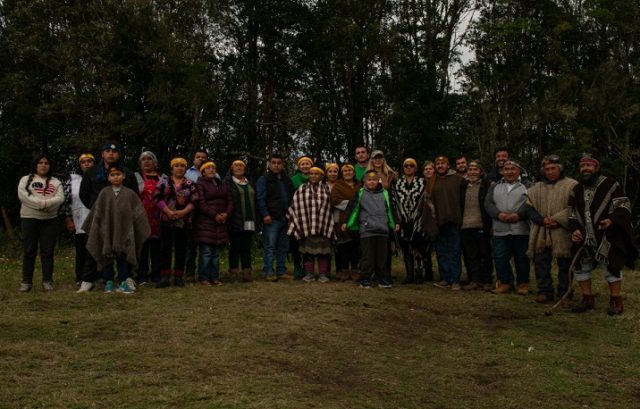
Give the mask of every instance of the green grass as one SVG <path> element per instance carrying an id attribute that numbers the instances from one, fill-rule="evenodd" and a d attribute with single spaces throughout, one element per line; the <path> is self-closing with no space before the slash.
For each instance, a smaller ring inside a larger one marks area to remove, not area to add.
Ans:
<path id="1" fill-rule="evenodd" d="M 56 260 L 56 291 L 44 294 L 37 285 L 32 293 L 22 294 L 15 291 L 20 280 L 20 262 L 14 252 L 1 258 L 0 267 L 0 408 L 102 408 L 106 407 L 163 408 L 527 408 L 531 407 L 586 408 L 623 408 L 640 406 L 640 334 L 638 277 L 629 271 L 624 288 L 627 311 L 622 316 L 611 318 L 604 313 L 608 299 L 602 278 L 598 277 L 596 311 L 578 316 L 563 310 L 545 318 L 545 307 L 533 304 L 531 297 L 444 291 L 430 285 L 364 290 L 347 283 L 305 284 L 299 282 L 231 284 L 216 288 L 203 288 L 196 285 L 162 290 L 143 288 L 134 295 L 93 293 L 75 295 L 70 250 L 62 250 Z"/>

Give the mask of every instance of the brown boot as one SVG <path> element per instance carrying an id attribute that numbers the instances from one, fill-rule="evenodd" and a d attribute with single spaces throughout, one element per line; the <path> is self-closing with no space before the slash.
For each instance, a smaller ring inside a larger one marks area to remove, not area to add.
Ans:
<path id="1" fill-rule="evenodd" d="M 240 280 L 240 278 L 239 269 L 235 268 L 233 268 L 229 270 L 229 278 L 232 283 L 241 281 Z"/>
<path id="2" fill-rule="evenodd" d="M 541 293 L 534 297 L 534 302 L 541 304 L 544 304 L 553 302 L 553 296 L 548 294 Z"/>
<path id="3" fill-rule="evenodd" d="M 512 289 L 512 285 L 510 284 L 502 283 L 498 281 L 496 284 L 496 288 L 492 291 L 492 293 L 497 294 L 505 294 L 510 293 Z"/>
<path id="4" fill-rule="evenodd" d="M 623 300 L 622 296 L 610 296 L 609 306 L 607 310 L 607 314 L 611 316 L 616 315 L 622 314 L 624 310 Z"/>
<path id="5" fill-rule="evenodd" d="M 517 291 L 516 291 L 518 295 L 522 295 L 524 296 L 528 295 L 529 291 L 529 284 L 527 283 L 521 283 L 523 284 L 518 284 L 517 289 Z"/>
<path id="6" fill-rule="evenodd" d="M 250 268 L 243 268 L 242 271 L 242 282 L 252 282 L 253 280 L 252 269 Z"/>
<path id="7" fill-rule="evenodd" d="M 467 291 L 477 290 L 481 289 L 481 285 L 475 282 L 470 282 L 470 283 L 462 287 L 462 290 Z"/>
<path id="8" fill-rule="evenodd" d="M 594 309 L 595 301 L 595 296 L 592 294 L 584 294 L 582 298 L 581 303 L 572 307 L 571 311 L 575 313 L 583 313 L 589 310 L 590 310 Z"/>

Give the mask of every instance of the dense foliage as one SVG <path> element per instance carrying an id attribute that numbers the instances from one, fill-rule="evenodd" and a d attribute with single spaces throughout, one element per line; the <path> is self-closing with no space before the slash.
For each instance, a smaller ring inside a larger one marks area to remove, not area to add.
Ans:
<path id="1" fill-rule="evenodd" d="M 195 146 L 206 146 L 223 166 L 232 157 L 244 156 L 258 173 L 268 152 L 278 150 L 294 156 L 302 152 L 327 161 L 345 158 L 361 143 L 384 149 L 395 165 L 406 154 L 422 160 L 439 153 L 451 155 L 464 152 L 491 165 L 494 147 L 506 145 L 535 172 L 542 154 L 557 152 L 571 164 L 584 149 L 600 155 L 607 171 L 623 182 L 633 198 L 638 190 L 638 131 L 640 127 L 640 49 L 640 0 L 121 0 L 4 0 L 0 4 L 0 170 L 3 176 L 1 205 L 15 206 L 14 183 L 26 170 L 32 153 L 45 150 L 54 156 L 60 170 L 79 150 L 98 147 L 107 137 L 123 140 L 131 167 L 141 149 L 154 150 L 165 164 L 171 155 L 190 152 Z"/>

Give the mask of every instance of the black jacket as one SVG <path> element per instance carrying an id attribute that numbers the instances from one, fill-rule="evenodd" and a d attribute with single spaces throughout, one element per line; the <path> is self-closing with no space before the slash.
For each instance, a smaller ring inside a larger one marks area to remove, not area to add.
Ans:
<path id="1" fill-rule="evenodd" d="M 105 187 L 111 185 L 107 178 L 107 172 L 104 168 L 104 164 L 101 159 L 96 165 L 85 172 L 82 179 L 79 192 L 79 196 L 82 203 L 89 209 L 93 206 L 101 190 Z M 125 168 L 125 178 L 122 185 L 129 188 L 139 195 L 138 183 L 133 172 Z"/>

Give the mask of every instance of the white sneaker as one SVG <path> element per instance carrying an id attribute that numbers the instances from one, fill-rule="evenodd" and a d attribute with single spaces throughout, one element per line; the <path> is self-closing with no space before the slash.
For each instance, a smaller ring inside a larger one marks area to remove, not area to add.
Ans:
<path id="1" fill-rule="evenodd" d="M 131 278 L 127 278 L 126 281 L 126 282 L 128 286 L 131 291 L 135 291 L 136 289 L 136 285 L 135 281 Z"/>
<path id="2" fill-rule="evenodd" d="M 51 282 L 49 281 L 43 281 L 42 283 L 42 287 L 44 291 L 49 292 L 54 290 L 54 288 Z"/>
<path id="3" fill-rule="evenodd" d="M 78 293 L 87 292 L 91 291 L 94 287 L 94 284 L 91 282 L 83 281 L 80 286 L 80 287 L 76 292 Z"/>
<path id="4" fill-rule="evenodd" d="M 315 281 L 315 276 L 311 273 L 307 273 L 303 278 L 302 280 L 305 282 L 309 283 Z"/>

